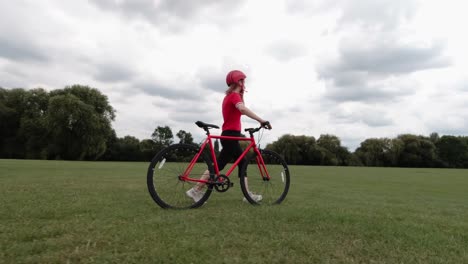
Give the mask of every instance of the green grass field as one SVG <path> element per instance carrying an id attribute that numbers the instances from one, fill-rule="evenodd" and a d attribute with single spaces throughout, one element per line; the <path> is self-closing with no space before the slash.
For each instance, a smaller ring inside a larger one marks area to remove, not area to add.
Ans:
<path id="1" fill-rule="evenodd" d="M 260 207 L 243 203 L 240 187 L 236 177 L 234 188 L 225 193 L 214 193 L 203 207 L 193 210 L 162 210 L 153 201 L 146 190 L 146 163 L 37 161 L 0 160 L 0 263 L 468 263 L 468 170 L 330 167 L 291 167 L 291 186 L 289 194 L 284 203 L 278 206 Z"/>

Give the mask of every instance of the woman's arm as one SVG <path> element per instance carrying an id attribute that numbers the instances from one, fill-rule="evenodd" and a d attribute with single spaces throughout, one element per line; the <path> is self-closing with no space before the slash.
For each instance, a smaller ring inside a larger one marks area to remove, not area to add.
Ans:
<path id="1" fill-rule="evenodd" d="M 245 115 L 257 121 L 261 124 L 263 125 L 267 121 L 263 119 L 258 116 L 252 111 L 248 108 L 242 103 L 238 103 L 237 105 L 236 103 L 236 107 L 241 113 L 241 114 Z M 268 129 L 271 129 L 271 125 L 270 123 L 270 128 Z"/>

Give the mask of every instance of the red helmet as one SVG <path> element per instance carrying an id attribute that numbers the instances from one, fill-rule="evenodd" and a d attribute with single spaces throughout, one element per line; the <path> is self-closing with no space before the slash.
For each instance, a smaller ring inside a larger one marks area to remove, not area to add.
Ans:
<path id="1" fill-rule="evenodd" d="M 245 79 L 246 77 L 246 75 L 242 72 L 238 70 L 233 70 L 228 73 L 226 77 L 226 82 L 229 87 L 232 84 L 236 84 L 240 81 L 238 80 Z"/>

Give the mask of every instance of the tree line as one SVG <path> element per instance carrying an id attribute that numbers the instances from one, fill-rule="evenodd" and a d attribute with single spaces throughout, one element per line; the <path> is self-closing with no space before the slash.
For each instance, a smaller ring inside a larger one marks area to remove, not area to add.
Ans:
<path id="1" fill-rule="evenodd" d="M 350 152 L 347 148 L 342 146 L 339 138 L 333 135 L 321 135 L 318 139 L 308 136 L 303 136 L 285 135 L 281 137 L 276 141 L 266 147 L 281 154 L 289 164 L 304 165 L 361 166 L 398 167 L 425 167 L 448 168 L 468 168 L 468 137 L 447 135 L 440 136 L 436 133 L 432 133 L 429 137 L 419 135 L 407 134 L 400 135 L 395 138 L 372 138 L 364 140 L 354 152 Z"/>
<path id="2" fill-rule="evenodd" d="M 173 135 L 171 129 L 166 126 L 158 126 L 152 134 L 150 139 L 140 140 L 133 136 L 117 137 L 111 123 L 115 118 L 115 110 L 109 103 L 108 98 L 95 88 L 79 85 L 74 85 L 48 92 L 41 88 L 26 90 L 21 88 L 9 89 L 0 88 L 0 158 L 33 159 L 93 160 L 138 161 L 149 160 L 161 149 L 173 143 Z M 190 133 L 180 130 L 176 135 L 180 142 L 193 144 L 193 138 Z"/>
<path id="3" fill-rule="evenodd" d="M 21 88 L 9 89 L 0 88 L 0 158 L 35 159 L 92 160 L 121 161 L 148 161 L 161 149 L 174 143 L 196 144 L 191 133 L 181 130 L 174 135 L 169 126 L 157 126 L 148 139 L 141 140 L 129 135 L 118 138 L 111 124 L 115 117 L 115 110 L 110 104 L 107 97 L 98 90 L 87 86 L 74 85 L 48 92 L 41 88 L 26 90 Z M 289 164 L 296 165 L 372 166 L 403 167 L 427 167 L 468 168 L 468 137 L 447 135 L 439 136 L 436 132 L 427 137 L 419 135 L 405 134 L 392 138 L 375 138 L 367 139 L 353 152 L 342 146 L 339 137 L 326 134 L 319 137 L 307 136 L 284 135 L 265 147 L 281 154 Z M 215 141 L 215 151 L 219 152 L 219 142 Z"/>

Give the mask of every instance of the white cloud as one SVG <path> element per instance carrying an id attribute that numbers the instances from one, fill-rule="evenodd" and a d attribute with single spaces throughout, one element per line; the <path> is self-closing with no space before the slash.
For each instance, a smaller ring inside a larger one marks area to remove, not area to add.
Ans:
<path id="1" fill-rule="evenodd" d="M 267 52 L 273 56 L 275 58 L 281 62 L 287 62 L 294 59 L 304 56 L 307 52 L 306 48 L 299 44 L 284 40 L 280 40 L 271 44 L 271 45 L 267 47 Z"/>

